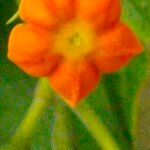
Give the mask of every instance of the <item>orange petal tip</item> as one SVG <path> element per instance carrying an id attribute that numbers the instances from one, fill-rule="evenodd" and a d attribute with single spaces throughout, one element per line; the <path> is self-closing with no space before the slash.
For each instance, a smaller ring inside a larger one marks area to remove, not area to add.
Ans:
<path id="1" fill-rule="evenodd" d="M 60 66 L 49 78 L 50 79 L 50 83 L 54 90 L 60 95 L 61 95 L 68 104 L 73 107 L 84 98 L 95 88 L 98 83 L 100 77 L 100 73 L 97 67 L 93 66 L 93 65 L 86 62 L 74 63 L 70 62 L 72 63 L 65 63 Z"/>

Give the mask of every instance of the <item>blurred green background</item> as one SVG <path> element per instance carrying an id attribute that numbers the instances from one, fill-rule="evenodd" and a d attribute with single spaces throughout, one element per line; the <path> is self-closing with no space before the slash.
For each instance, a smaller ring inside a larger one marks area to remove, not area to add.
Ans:
<path id="1" fill-rule="evenodd" d="M 144 52 L 138 56 L 137 56 L 123 69 L 113 74 L 103 76 L 96 90 L 87 97 L 86 100 L 77 106 L 77 112 L 86 113 L 82 108 L 87 103 L 108 129 L 113 137 L 121 148 L 121 150 L 132 150 L 134 144 L 136 150 L 150 150 L 150 141 L 149 143 L 150 135 L 150 85 L 149 74 L 150 76 L 149 67 L 150 33 L 150 11 L 149 0 L 123 0 L 122 2 L 123 10 L 122 19 L 128 23 L 137 34 L 142 42 L 144 47 Z M 33 98 L 33 93 L 36 86 L 37 79 L 29 76 L 25 74 L 13 64 L 7 60 L 6 53 L 7 55 L 7 44 L 9 32 L 12 28 L 19 20 L 17 20 L 10 25 L 6 25 L 7 20 L 17 11 L 18 7 L 15 0 L 0 0 L 0 145 L 6 144 L 10 141 L 11 137 L 21 122 L 31 103 Z M 85 125 L 70 108 L 60 100 L 54 100 L 45 111 L 42 116 L 39 117 L 39 121 L 33 135 L 33 139 L 30 146 L 31 150 L 83 150 L 99 150 L 101 149 L 92 135 Z M 138 116 L 136 115 L 138 110 Z"/>

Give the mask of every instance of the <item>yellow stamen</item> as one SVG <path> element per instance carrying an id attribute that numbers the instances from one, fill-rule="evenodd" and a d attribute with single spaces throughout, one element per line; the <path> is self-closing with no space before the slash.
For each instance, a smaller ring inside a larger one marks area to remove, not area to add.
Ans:
<path id="1" fill-rule="evenodd" d="M 54 50 L 55 52 L 63 54 L 67 59 L 72 60 L 80 59 L 87 55 L 92 49 L 93 45 L 94 33 L 92 27 L 88 24 L 84 22 L 74 21 L 65 25 L 56 33 L 55 37 Z"/>

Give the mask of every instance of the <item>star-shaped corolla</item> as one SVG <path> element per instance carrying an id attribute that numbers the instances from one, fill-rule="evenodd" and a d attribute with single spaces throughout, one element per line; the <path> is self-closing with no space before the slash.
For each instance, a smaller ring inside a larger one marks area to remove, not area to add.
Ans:
<path id="1" fill-rule="evenodd" d="M 98 83 L 100 78 L 103 73 L 110 73 L 116 71 L 126 64 L 134 56 L 140 53 L 142 49 L 141 44 L 128 26 L 120 21 L 121 8 L 119 0 L 22 0 L 20 6 L 20 16 L 24 23 L 16 25 L 10 34 L 9 45 L 8 58 L 21 68 L 25 72 L 33 76 L 40 77 L 46 76 L 49 78 L 50 84 L 56 92 L 60 94 L 72 107 L 91 92 L 95 88 Z"/>

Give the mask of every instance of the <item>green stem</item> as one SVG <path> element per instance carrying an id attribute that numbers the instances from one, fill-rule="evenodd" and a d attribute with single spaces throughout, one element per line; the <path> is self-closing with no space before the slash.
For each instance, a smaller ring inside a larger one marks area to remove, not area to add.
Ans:
<path id="1" fill-rule="evenodd" d="M 89 130 L 91 134 L 97 142 L 98 145 L 104 150 L 120 150 L 120 148 L 117 143 L 113 137 L 110 133 L 110 132 L 107 128 L 104 123 L 101 122 L 101 121 L 96 114 L 86 103 L 85 101 L 82 106 L 81 104 L 76 110 L 73 110 L 75 113 L 84 124 L 88 130 Z"/>
<path id="2" fill-rule="evenodd" d="M 6 25 L 8 25 L 14 22 L 19 16 L 19 10 L 18 10 L 14 13 L 16 14 L 12 14 L 14 15 L 10 17 L 12 18 L 9 18 L 7 22 L 6 21 Z"/>
<path id="3" fill-rule="evenodd" d="M 19 18 L 19 8 L 8 20 L 6 23 L 6 25 L 8 25 L 12 23 L 18 18 Z M 16 0 L 16 4 L 19 5 L 20 4 L 20 0 Z"/>
<path id="4" fill-rule="evenodd" d="M 32 132 L 33 132 L 37 122 L 40 117 L 45 109 L 49 106 L 49 100 L 53 98 L 53 94 L 50 89 L 49 86 L 47 79 L 43 78 L 41 79 L 40 79 L 36 88 L 35 93 L 34 99 L 26 115 L 21 124 L 14 135 L 12 139 L 11 146 L 16 148 L 17 146 L 17 149 L 23 149 L 23 147 L 29 147 L 27 146 L 31 144 L 29 143 L 27 143 L 31 141 L 30 139 L 32 136 Z"/>
<path id="5" fill-rule="evenodd" d="M 28 139 L 30 138 L 35 127 L 35 125 L 38 119 L 41 115 L 42 113 L 48 105 L 48 101 L 53 98 L 54 100 L 54 95 L 52 90 L 49 88 L 49 84 L 47 80 L 45 79 L 40 79 L 40 80 L 36 89 L 35 96 L 34 100 L 30 108 L 20 126 L 14 135 L 12 141 L 12 146 L 20 150 L 24 149 L 22 147 L 25 149 L 29 149 L 28 145 L 30 145 L 30 143 L 25 143 L 31 140 Z M 112 136 L 107 128 L 100 120 L 92 109 L 85 103 L 83 104 L 85 105 L 81 105 L 76 109 L 72 109 L 74 112 L 84 124 L 87 128 L 91 134 L 97 142 L 100 147 L 104 150 L 120 150 L 120 149 L 115 140 Z"/>
<path id="6" fill-rule="evenodd" d="M 59 102 L 56 98 L 55 103 L 55 105 L 54 118 L 52 131 L 51 144 L 52 150 L 73 150 L 74 148 L 72 144 L 72 137 L 71 135 L 72 131 L 69 124 L 70 124 L 69 114 L 70 114 L 69 110 L 65 104 L 60 101 Z M 59 144 L 62 143 L 64 144 Z"/>
<path id="7" fill-rule="evenodd" d="M 19 6 L 20 1 L 21 0 L 16 0 L 16 2 Z"/>

